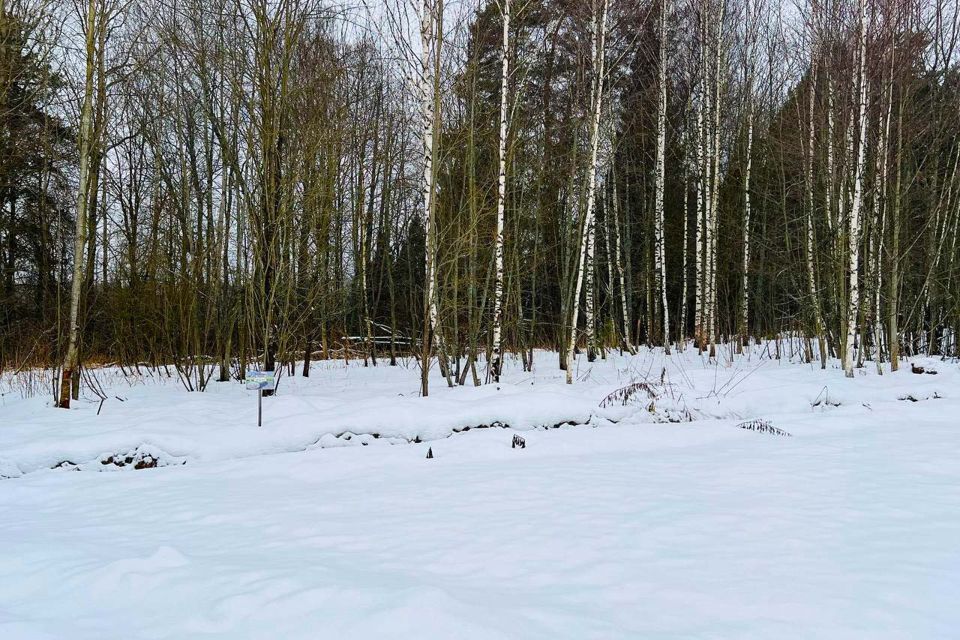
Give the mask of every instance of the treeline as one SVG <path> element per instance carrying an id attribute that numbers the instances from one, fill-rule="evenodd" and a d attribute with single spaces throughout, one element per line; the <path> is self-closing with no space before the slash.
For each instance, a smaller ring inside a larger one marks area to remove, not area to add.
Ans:
<path id="1" fill-rule="evenodd" d="M 371 365 L 409 355 L 439 366 L 450 385 L 498 378 L 503 351 L 530 361 L 533 347 L 558 350 L 563 368 L 579 349 L 589 358 L 643 344 L 707 350 L 786 332 L 803 336 L 810 361 L 839 357 L 849 375 L 867 360 L 896 367 L 901 351 L 956 355 L 960 137 L 959 15 L 955 1 L 938 0 L 651 0 L 492 0 L 476 5 L 439 0 L 383 0 L 348 7 L 318 0 L 73 0 L 0 0 L 0 367 L 59 366 L 61 407 L 75 396 L 83 363 L 171 364 L 190 390 L 242 375 L 249 366 L 275 367 L 325 357 L 361 356 Z"/>

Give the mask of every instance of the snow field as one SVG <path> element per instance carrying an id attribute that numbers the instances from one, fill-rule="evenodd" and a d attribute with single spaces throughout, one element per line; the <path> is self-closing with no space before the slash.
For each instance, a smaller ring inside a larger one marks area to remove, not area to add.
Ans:
<path id="1" fill-rule="evenodd" d="M 257 431 L 255 398 L 236 384 L 215 385 L 209 394 L 188 394 L 173 383 L 111 381 L 110 391 L 128 399 L 65 412 L 46 407 L 44 398 L 4 398 L 0 411 L 0 458 L 23 475 L 0 481 L 0 638 L 14 638 L 379 638 L 953 638 L 960 623 L 960 435 L 957 363 L 926 360 L 938 375 L 876 374 L 872 365 L 851 381 L 836 370 L 762 359 L 756 353 L 729 366 L 705 364 L 693 352 L 671 358 L 648 352 L 580 366 L 577 385 L 565 386 L 551 354 L 539 354 L 533 375 L 512 364 L 503 385 L 447 390 L 437 377 L 429 399 L 416 397 L 416 370 L 323 363 L 310 379 L 284 379 L 278 396 L 265 401 L 265 427 Z M 148 446 L 187 463 L 165 468 L 99 473 L 98 456 Z M 600 409 L 600 401 L 610 392 L 640 378 L 657 384 L 667 368 L 659 399 Z M 382 434 L 365 446 L 326 447 L 323 439 L 345 431 Z M 519 427 L 528 447 L 510 449 L 514 429 L 476 429 L 446 437 L 456 428 L 498 421 Z M 790 438 L 736 428 L 739 422 L 759 417 L 792 434 Z M 64 456 L 86 465 L 78 472 L 47 468 Z M 656 422 L 683 408 L 694 422 Z M 555 420 L 588 424 L 530 431 Z"/>

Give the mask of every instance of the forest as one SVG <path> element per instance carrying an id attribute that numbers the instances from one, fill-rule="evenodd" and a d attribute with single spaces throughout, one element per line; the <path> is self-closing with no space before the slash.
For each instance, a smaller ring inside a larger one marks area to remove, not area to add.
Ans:
<path id="1" fill-rule="evenodd" d="M 394 0 L 347 3 L 305 0 L 0 0 L 0 371 L 39 367 L 57 371 L 50 393 L 63 408 L 77 397 L 84 366 L 170 367 L 189 391 L 203 391 L 211 381 L 241 379 L 251 366 L 309 374 L 312 361 L 353 357 L 376 367 L 415 357 L 426 396 L 431 366 L 452 386 L 496 381 L 507 355 L 532 367 L 534 349 L 553 350 L 570 383 L 573 357 L 602 358 L 610 349 L 731 350 L 784 336 L 799 340 L 808 363 L 839 358 L 848 377 L 859 367 L 896 370 L 903 355 L 958 355 L 960 268 L 960 15 L 955 0 Z"/>

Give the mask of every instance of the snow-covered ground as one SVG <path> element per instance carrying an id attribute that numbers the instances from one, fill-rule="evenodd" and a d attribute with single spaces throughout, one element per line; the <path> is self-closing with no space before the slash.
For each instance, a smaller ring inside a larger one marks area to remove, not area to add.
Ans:
<path id="1" fill-rule="evenodd" d="M 278 397 L 264 399 L 264 427 L 256 428 L 256 397 L 239 383 L 212 383 L 208 393 L 187 393 L 174 378 L 125 378 L 112 369 L 96 373 L 109 395 L 105 403 L 81 401 L 69 412 L 52 408 L 47 397 L 20 398 L 15 380 L 0 385 L 0 549 L 0 638 L 572 638 L 956 638 L 960 617 L 960 364 L 930 359 L 914 361 L 938 374 L 877 373 L 872 364 L 847 381 L 839 370 L 772 359 L 766 345 L 745 357 L 712 365 L 692 351 L 666 358 L 656 350 L 577 365 L 577 384 L 567 387 L 553 354 L 539 353 L 532 374 L 511 363 L 502 384 L 448 389 L 435 377 L 430 398 L 419 398 L 416 366 L 364 368 L 361 363 L 315 362 L 311 378 L 283 378 Z M 102 462 L 150 454 L 167 467 L 139 470 Z M 790 437 L 736 427 L 754 418 L 789 433 Z M 602 402 L 611 392 L 643 380 L 626 401 Z M 510 448 L 515 432 L 526 440 L 526 449 Z"/>

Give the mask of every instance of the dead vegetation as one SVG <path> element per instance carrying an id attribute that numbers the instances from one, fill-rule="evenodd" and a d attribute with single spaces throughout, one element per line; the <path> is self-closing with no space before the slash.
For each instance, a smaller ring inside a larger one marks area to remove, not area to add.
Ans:
<path id="1" fill-rule="evenodd" d="M 743 422 L 737 425 L 738 428 L 774 435 L 788 437 L 793 437 L 790 433 L 774 426 L 768 421 L 759 419 Z"/>
<path id="2" fill-rule="evenodd" d="M 607 395 L 600 404 L 600 408 L 607 408 L 613 406 L 627 406 L 632 404 L 636 404 L 640 401 L 656 400 L 660 397 L 662 392 L 653 384 L 645 381 L 638 381 L 616 390 Z"/>
<path id="3" fill-rule="evenodd" d="M 615 390 L 607 395 L 600 403 L 600 408 L 605 408 L 635 406 L 644 406 L 654 422 L 671 423 L 690 422 L 694 420 L 694 415 L 683 400 L 683 396 L 675 393 L 672 385 L 663 381 L 659 383 L 653 383 L 645 381 L 637 381 Z"/>

